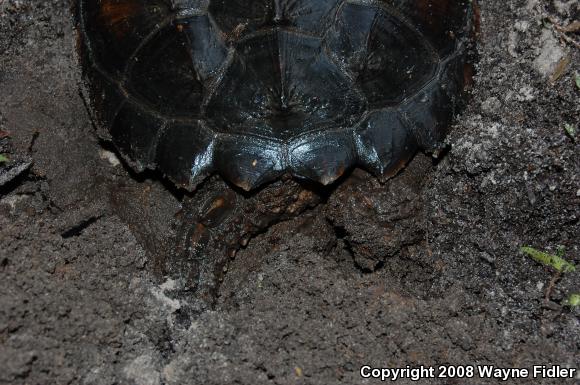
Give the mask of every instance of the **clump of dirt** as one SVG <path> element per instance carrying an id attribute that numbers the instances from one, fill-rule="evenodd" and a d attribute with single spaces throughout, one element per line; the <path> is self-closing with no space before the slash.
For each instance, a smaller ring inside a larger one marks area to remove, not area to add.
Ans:
<path id="1" fill-rule="evenodd" d="M 580 293 L 579 270 L 560 274 L 521 252 L 521 246 L 531 246 L 580 264 L 578 249 L 580 191 L 577 186 L 580 167 L 578 145 L 579 104 L 577 31 L 565 29 L 579 19 L 576 1 L 492 0 L 483 3 L 476 82 L 468 107 L 457 120 L 447 140 L 451 150 L 438 162 L 420 153 L 402 173 L 384 185 L 359 170 L 320 196 L 321 203 L 252 236 L 228 265 L 213 309 L 192 315 L 188 296 L 178 295 L 183 282 L 156 274 L 155 260 L 165 258 L 166 241 L 175 237 L 185 194 L 172 189 L 154 175 L 133 175 L 106 145 L 98 141 L 77 89 L 80 80 L 68 3 L 56 0 L 33 2 L 9 0 L 0 4 L 0 118 L 1 148 L 13 163 L 0 164 L 3 169 L 22 161 L 31 163 L 0 190 L 0 383 L 143 384 L 286 384 L 292 382 L 310 384 L 365 383 L 359 374 L 360 366 L 453 365 L 489 364 L 504 367 L 528 367 L 541 364 L 578 368 L 580 345 L 580 309 L 566 304 L 572 293 Z M 527 379 L 520 383 L 565 384 L 579 380 Z M 502 382 L 472 378 L 470 385 Z M 439 384 L 442 380 L 423 380 L 425 384 Z"/>

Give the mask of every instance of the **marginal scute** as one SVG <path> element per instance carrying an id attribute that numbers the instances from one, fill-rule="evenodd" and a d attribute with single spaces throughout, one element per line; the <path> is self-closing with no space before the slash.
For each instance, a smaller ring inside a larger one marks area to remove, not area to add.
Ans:
<path id="1" fill-rule="evenodd" d="M 446 60 L 442 66 L 441 75 L 438 81 L 433 81 L 399 109 L 409 122 L 409 129 L 414 135 L 420 147 L 429 151 L 435 151 L 442 146 L 441 142 L 453 120 L 454 115 L 459 107 L 460 102 L 456 100 L 463 90 L 463 70 L 464 58 L 459 56 Z"/>
<path id="2" fill-rule="evenodd" d="M 215 163 L 218 170 L 228 181 L 245 190 L 249 191 L 261 185 L 274 180 L 281 175 L 286 167 L 283 154 L 285 150 L 283 146 L 253 137 L 239 137 L 221 136 L 216 145 L 216 152 Z"/>
<path id="3" fill-rule="evenodd" d="M 359 162 L 361 166 L 381 178 L 390 176 L 398 171 L 400 167 L 401 160 L 407 160 L 414 155 L 417 150 L 417 144 L 412 132 L 410 132 L 406 124 L 405 119 L 396 109 L 377 110 L 370 114 L 366 120 L 355 131 L 355 138 Z"/>
<path id="4" fill-rule="evenodd" d="M 206 177 L 214 171 L 214 135 L 199 121 L 193 121 L 189 122 L 170 122 L 164 130 L 159 139 L 157 147 L 156 158 L 160 169 L 163 170 L 167 177 L 179 186 L 187 188 L 194 188 Z"/>
<path id="5" fill-rule="evenodd" d="M 296 140 L 289 145 L 289 165 L 293 175 L 297 177 L 316 181 L 324 185 L 331 184 L 343 175 L 351 166 L 355 164 L 357 157 L 353 136 L 350 130 L 343 131 L 327 132 L 321 133 Z"/>
<path id="6" fill-rule="evenodd" d="M 143 109 L 135 103 L 126 102 L 118 113 L 110 130 L 113 142 L 125 157 L 137 170 L 142 171 L 146 169 L 155 167 L 155 154 L 158 134 L 163 128 L 166 122 L 147 111 Z"/>
<path id="7" fill-rule="evenodd" d="M 98 129 L 102 136 L 109 140 L 110 138 L 110 129 L 113 125 L 117 114 L 127 100 L 120 90 L 117 84 L 108 79 L 103 77 L 95 67 L 91 66 L 84 69 L 84 77 L 87 83 L 85 86 L 85 93 L 89 96 L 90 108 L 98 123 Z"/>

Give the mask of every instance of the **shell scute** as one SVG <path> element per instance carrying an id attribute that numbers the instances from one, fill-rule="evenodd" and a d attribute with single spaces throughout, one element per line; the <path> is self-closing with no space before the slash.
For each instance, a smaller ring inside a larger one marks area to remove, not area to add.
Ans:
<path id="1" fill-rule="evenodd" d="M 363 91 L 371 108 L 381 108 L 386 106 L 395 105 L 422 87 L 433 75 L 436 69 L 438 58 L 430 45 L 425 42 L 416 30 L 383 7 L 351 3 L 347 3 L 342 8 L 333 30 L 329 35 L 327 44 L 330 50 L 354 76 L 357 84 Z"/>
<path id="2" fill-rule="evenodd" d="M 199 117 L 201 110 L 200 106 L 203 100 L 203 85 L 198 78 L 189 54 L 187 50 L 188 41 L 183 34 L 175 34 L 172 26 L 168 26 L 151 39 L 146 46 L 135 55 L 133 62 L 127 69 L 127 77 L 125 87 L 133 97 L 148 105 L 162 115 L 189 118 Z"/>
<path id="3" fill-rule="evenodd" d="M 101 0 L 99 1 L 79 1 L 79 10 L 82 15 L 79 21 L 85 32 L 85 43 L 94 62 L 115 77 L 121 77 L 128 62 L 137 49 L 148 39 L 149 35 L 170 18 L 171 12 L 169 5 L 166 1 L 160 0 Z"/>
<path id="4" fill-rule="evenodd" d="M 234 138 L 230 136 L 220 138 L 216 148 L 216 153 L 215 164 L 219 172 L 229 181 L 235 185 L 247 191 L 254 189 L 269 181 L 276 179 L 284 172 L 286 167 L 284 158 L 282 155 L 284 149 L 282 145 L 252 137 L 238 137 Z"/>
<path id="5" fill-rule="evenodd" d="M 114 145 L 120 150 L 126 160 L 139 171 L 155 167 L 155 153 L 158 134 L 165 124 L 165 121 L 149 113 L 135 104 L 130 102 L 126 102 L 117 114 L 115 121 L 110 130 Z"/>
<path id="6" fill-rule="evenodd" d="M 329 133 L 325 132 L 302 138 L 293 142 L 289 148 L 289 166 L 296 177 L 317 181 L 324 185 L 328 185 L 332 183 L 342 176 L 351 166 L 357 159 L 356 149 L 353 136 L 351 131 L 335 131 Z"/>
<path id="7" fill-rule="evenodd" d="M 359 159 L 362 166 L 380 178 L 385 178 L 391 176 L 391 171 L 398 171 L 399 165 L 401 161 L 405 161 L 414 155 L 418 148 L 416 139 L 410 130 L 404 116 L 397 109 L 386 109 L 373 112 L 368 117 L 355 131 L 355 137 Z"/>
<path id="8" fill-rule="evenodd" d="M 235 133 L 256 135 L 280 141 L 284 141 L 310 131 L 321 131 L 342 125 L 347 126 L 353 124 L 364 109 L 364 102 L 341 71 L 322 53 L 319 39 L 298 36 L 290 32 L 269 31 L 243 41 L 237 48 L 237 52 L 233 62 L 224 75 L 224 79 L 211 98 L 206 109 L 208 120 L 217 131 L 229 134 Z"/>
<path id="9" fill-rule="evenodd" d="M 215 146 L 215 135 L 209 130 L 204 125 L 201 121 L 193 121 L 185 122 L 173 121 L 167 123 L 160 135 L 157 143 L 155 156 L 159 169 L 163 171 L 169 179 L 173 181 L 177 186 L 185 187 L 198 184 L 215 170 L 214 166 Z"/>

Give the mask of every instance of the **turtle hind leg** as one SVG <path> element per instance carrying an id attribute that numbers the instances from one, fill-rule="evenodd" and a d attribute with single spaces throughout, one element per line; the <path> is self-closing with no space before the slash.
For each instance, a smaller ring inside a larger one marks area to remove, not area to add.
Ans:
<path id="1" fill-rule="evenodd" d="M 186 308 L 185 313 L 196 314 L 211 308 L 215 303 L 223 269 L 232 255 L 230 249 L 235 250 L 235 234 L 241 231 L 233 219 L 237 214 L 239 196 L 218 178 L 212 178 L 198 188 L 196 192 L 185 197 L 182 204 L 183 208 L 176 219 L 177 230 L 173 239 L 169 240 L 165 253 L 158 262 L 159 272 L 170 279 L 176 281 L 176 291 L 172 294 L 177 297 Z"/>
<path id="2" fill-rule="evenodd" d="M 175 293 L 185 308 L 184 313 L 195 315 L 214 307 L 219 296 L 219 288 L 231 260 L 239 249 L 246 246 L 252 237 L 263 232 L 272 225 L 296 216 L 319 203 L 320 197 L 317 193 L 293 180 L 276 182 L 263 189 L 251 194 L 235 190 L 221 179 L 214 177 L 185 199 L 181 216 L 178 220 L 178 229 L 175 240 L 171 244 L 166 255 L 161 262 L 161 271 L 170 278 L 178 282 L 179 290 Z"/>

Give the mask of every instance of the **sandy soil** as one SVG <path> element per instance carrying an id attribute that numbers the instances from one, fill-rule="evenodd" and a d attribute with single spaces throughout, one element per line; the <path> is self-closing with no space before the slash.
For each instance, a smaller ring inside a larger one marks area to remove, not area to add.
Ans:
<path id="1" fill-rule="evenodd" d="M 153 262 L 173 234 L 182 196 L 154 177 L 131 174 L 97 138 L 79 93 L 79 72 L 74 53 L 75 37 L 66 1 L 0 0 L 0 151 L 11 159 L 0 167 L 0 384 L 369 384 L 381 381 L 359 377 L 360 366 L 395 367 L 409 365 L 490 365 L 525 368 L 540 364 L 580 368 L 580 307 L 566 306 L 566 298 L 580 291 L 580 270 L 559 275 L 519 251 L 525 244 L 554 254 L 563 247 L 565 260 L 580 265 L 579 242 L 580 161 L 577 134 L 566 133 L 565 126 L 579 127 L 580 89 L 574 84 L 580 58 L 577 33 L 561 30 L 580 15 L 577 2 L 558 0 L 483 0 L 476 82 L 471 100 L 447 139 L 452 150 L 437 164 L 419 154 L 406 171 L 384 186 L 361 172 L 329 191 L 321 204 L 252 238 L 228 267 L 215 308 L 193 316 L 184 314 L 188 299 L 173 296 L 178 282 L 156 274 Z M 422 380 L 422 384 L 481 384 L 502 382 L 475 377 L 469 380 L 447 379 Z M 578 384 L 577 379 L 520 379 L 507 383 Z"/>

